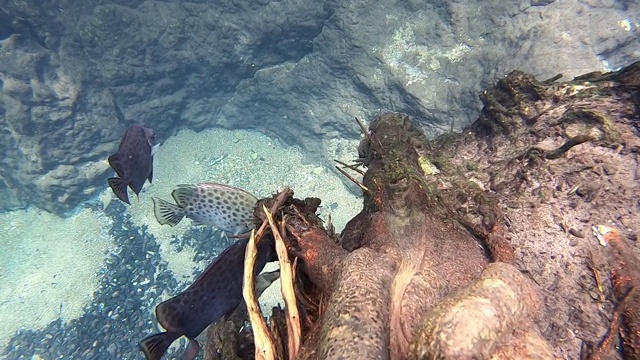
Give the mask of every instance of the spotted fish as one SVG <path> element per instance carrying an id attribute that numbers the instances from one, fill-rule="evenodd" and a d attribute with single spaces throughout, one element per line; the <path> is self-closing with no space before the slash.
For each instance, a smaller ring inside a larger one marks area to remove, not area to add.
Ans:
<path id="1" fill-rule="evenodd" d="M 249 231 L 252 227 L 254 209 L 258 199 L 250 193 L 241 189 L 216 183 L 200 183 L 195 185 L 180 184 L 171 194 L 177 204 L 170 203 L 161 199 L 153 198 L 155 215 L 159 223 L 175 226 L 185 217 L 192 219 L 195 223 L 214 227 L 231 234 L 236 235 Z"/>
<path id="2" fill-rule="evenodd" d="M 223 251 L 186 290 L 174 297 L 159 304 L 155 310 L 157 320 L 166 331 L 148 336 L 140 341 L 139 345 L 147 360 L 160 360 L 171 344 L 181 336 L 185 336 L 189 341 L 187 348 L 181 359 L 192 359 L 196 357 L 201 347 L 195 339 L 206 327 L 233 312 L 243 299 L 242 295 L 244 260 L 244 256 L 248 240 L 240 240 Z M 256 275 L 263 269 L 267 262 L 276 260 L 274 242 L 265 239 L 258 244 L 258 255 L 254 271 Z M 256 280 L 257 293 L 261 293 L 278 277 L 278 273 L 262 273 Z"/>
<path id="3" fill-rule="evenodd" d="M 110 165 L 116 172 L 118 177 L 113 177 L 108 179 L 108 184 L 119 199 L 128 204 L 130 203 L 127 191 L 127 185 L 137 195 L 138 195 L 147 179 L 151 183 L 153 175 L 153 156 L 159 145 L 155 143 L 155 137 L 156 133 L 153 129 L 137 125 L 131 125 L 125 132 L 121 140 L 117 153 L 109 156 L 108 161 Z"/>

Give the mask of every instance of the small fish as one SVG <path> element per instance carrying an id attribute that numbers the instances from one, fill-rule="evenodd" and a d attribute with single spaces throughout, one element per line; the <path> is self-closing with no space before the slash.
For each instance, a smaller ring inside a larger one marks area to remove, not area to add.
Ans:
<path id="1" fill-rule="evenodd" d="M 117 197 L 125 203 L 130 204 L 129 198 L 127 192 L 127 186 L 131 188 L 134 193 L 138 195 L 147 179 L 151 184 L 153 175 L 153 156 L 160 145 L 155 143 L 155 137 L 156 133 L 153 129 L 137 125 L 131 125 L 125 132 L 121 140 L 119 147 L 118 152 L 108 158 L 109 165 L 116 171 L 118 177 L 113 177 L 108 179 L 108 183 L 111 188 Z"/>
<path id="2" fill-rule="evenodd" d="M 140 341 L 139 346 L 147 360 L 159 360 L 175 340 L 182 336 L 186 337 L 189 342 L 182 359 L 194 359 L 201 348 L 195 338 L 209 325 L 232 313 L 242 300 L 243 275 L 245 250 L 248 240 L 240 240 L 223 251 L 185 291 L 170 299 L 159 304 L 155 310 L 157 320 L 167 332 L 151 335 Z M 260 273 L 268 261 L 276 260 L 273 241 L 263 239 L 258 245 L 258 258 L 256 262 L 255 274 Z M 266 280 L 270 283 L 278 277 L 268 273 L 270 275 Z M 258 285 L 265 282 L 257 280 Z"/>
<path id="3" fill-rule="evenodd" d="M 195 223 L 214 227 L 234 235 L 245 233 L 252 228 L 254 209 L 258 199 L 250 193 L 241 189 L 225 185 L 213 183 L 201 183 L 194 185 L 181 184 L 171 193 L 177 205 L 168 202 L 161 199 L 153 198 L 154 204 L 154 213 L 159 223 L 175 226 L 185 217 L 192 219 Z"/>

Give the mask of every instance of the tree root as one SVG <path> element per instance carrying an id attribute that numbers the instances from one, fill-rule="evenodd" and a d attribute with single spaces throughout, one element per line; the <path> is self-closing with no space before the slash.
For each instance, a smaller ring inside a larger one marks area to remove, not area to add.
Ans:
<path id="1" fill-rule="evenodd" d="M 533 159 L 539 156 L 541 156 L 546 159 L 552 160 L 558 158 L 575 146 L 593 140 L 593 138 L 589 135 L 582 134 L 573 137 L 568 140 L 562 145 L 554 150 L 548 151 L 538 147 L 532 147 L 527 150 L 519 159 Z"/>
<path id="2" fill-rule="evenodd" d="M 301 330 L 300 323 L 300 317 L 298 311 L 296 297 L 294 287 L 294 273 L 293 267 L 290 261 L 286 246 L 281 234 L 285 229 L 285 220 L 283 219 L 279 230 L 275 222 L 271 213 L 263 205 L 263 210 L 267 217 L 271 230 L 274 235 L 276 242 L 276 250 L 280 266 L 281 276 L 281 282 L 282 294 L 285 305 L 285 310 L 287 321 L 288 356 L 290 360 L 296 360 L 300 345 Z"/>
<path id="3" fill-rule="evenodd" d="M 478 281 L 457 295 L 439 304 L 424 321 L 422 327 L 410 347 L 411 359 L 477 359 L 497 356 L 496 352 L 504 352 L 511 359 L 540 358 L 553 358 L 551 350 L 547 342 L 532 328 L 526 331 L 517 329 L 524 329 L 522 322 L 527 321 L 534 314 L 540 311 L 540 300 L 526 278 L 514 267 L 505 263 L 492 263 L 487 267 Z M 521 341 L 522 349 L 500 349 L 499 345 L 513 333 Z"/>
<path id="4" fill-rule="evenodd" d="M 619 230 L 606 226 L 599 225 L 594 227 L 594 234 L 606 249 L 609 260 L 611 282 L 613 289 L 613 293 L 617 302 L 613 311 L 611 323 L 608 330 L 595 349 L 587 349 L 581 358 L 596 360 L 607 358 L 607 354 L 611 351 L 612 346 L 619 338 L 622 345 L 622 352 L 625 359 L 640 359 L 640 263 L 623 237 Z"/>
<path id="5" fill-rule="evenodd" d="M 275 352 L 274 342 L 269 331 L 265 320 L 261 313 L 255 289 L 255 283 L 254 268 L 257 256 L 257 251 L 255 231 L 252 231 L 245 253 L 245 266 L 243 280 L 243 295 L 247 308 L 253 331 L 255 346 L 255 356 L 257 360 L 275 360 L 277 356 Z"/>
<path id="6" fill-rule="evenodd" d="M 271 212 L 263 203 L 260 217 L 264 221 L 257 232 L 252 231 L 245 255 L 243 294 L 246 303 L 255 343 L 255 357 L 259 360 L 267 360 L 284 359 L 286 353 L 290 360 L 296 359 L 301 344 L 301 327 L 294 285 L 294 267 L 289 259 L 288 251 L 281 234 L 285 231 L 286 226 L 284 218 L 278 227 L 272 214 L 280 209 L 286 201 L 294 194 L 289 188 L 286 188 L 277 195 L 271 207 Z M 282 335 L 273 321 L 270 331 L 260 309 L 255 291 L 254 266 L 257 255 L 257 244 L 262 238 L 266 232 L 268 226 L 275 239 L 275 245 L 280 267 L 282 294 L 285 304 L 287 349 L 282 349 Z"/>

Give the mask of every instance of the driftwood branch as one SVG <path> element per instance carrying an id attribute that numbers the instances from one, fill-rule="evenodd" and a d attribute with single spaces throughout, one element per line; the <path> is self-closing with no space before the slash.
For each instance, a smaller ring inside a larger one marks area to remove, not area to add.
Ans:
<path id="1" fill-rule="evenodd" d="M 263 238 L 268 226 L 274 235 L 276 243 L 276 250 L 280 264 L 282 292 L 286 307 L 289 359 L 295 359 L 300 348 L 301 328 L 294 288 L 294 278 L 292 266 L 289 260 L 288 253 L 279 228 L 275 222 L 272 214 L 282 207 L 286 200 L 292 196 L 292 192 L 288 187 L 278 194 L 269 211 L 264 204 L 262 209 L 266 217 L 258 230 L 252 232 L 245 255 L 243 294 L 246 304 L 255 339 L 255 353 L 256 359 L 275 360 L 278 354 L 276 345 L 273 335 L 268 327 L 260 309 L 255 290 L 255 281 L 254 268 L 257 255 L 257 243 Z M 280 228 L 285 229 L 284 222 Z"/>
<path id="2" fill-rule="evenodd" d="M 275 360 L 275 353 L 274 341 L 269 331 L 265 320 L 260 310 L 255 288 L 255 276 L 254 271 L 257 254 L 257 244 L 262 238 L 269 223 L 268 219 L 264 219 L 258 231 L 252 231 L 245 254 L 244 272 L 243 281 L 243 295 L 247 308 L 255 339 L 255 355 L 257 360 Z M 294 193 L 287 187 L 279 193 L 271 207 L 271 212 L 275 212 Z M 265 213 L 268 213 L 265 207 Z"/>
<path id="3" fill-rule="evenodd" d="M 258 301 L 256 294 L 254 269 L 257 256 L 256 236 L 255 231 L 252 231 L 245 253 L 245 264 L 243 280 L 243 295 L 247 308 L 253 331 L 256 351 L 255 352 L 256 360 L 275 360 L 275 351 L 272 339 L 265 320 L 261 313 Z"/>
<path id="4" fill-rule="evenodd" d="M 296 359 L 300 346 L 301 329 L 300 324 L 300 318 L 297 305 L 294 287 L 294 277 L 292 265 L 290 261 L 286 246 L 277 225 L 276 224 L 271 213 L 264 206 L 263 209 L 269 222 L 270 227 L 274 235 L 276 244 L 275 244 L 281 271 L 281 284 L 282 294 L 284 301 L 287 320 L 288 344 L 288 352 L 290 360 Z M 282 229 L 285 229 L 283 219 Z"/>

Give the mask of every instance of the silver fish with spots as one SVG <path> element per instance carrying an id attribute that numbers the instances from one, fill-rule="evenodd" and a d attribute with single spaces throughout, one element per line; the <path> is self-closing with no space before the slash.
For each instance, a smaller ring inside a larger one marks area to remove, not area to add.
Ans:
<path id="1" fill-rule="evenodd" d="M 161 199 L 153 198 L 155 215 L 159 223 L 175 226 L 185 217 L 189 218 L 198 224 L 211 226 L 235 235 L 245 233 L 253 227 L 253 212 L 258 199 L 250 193 L 241 189 L 226 185 L 214 183 L 200 183 L 195 185 L 187 184 L 178 185 L 172 193 L 176 205 Z"/>

